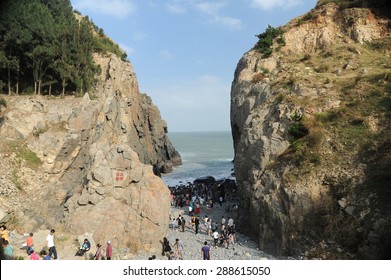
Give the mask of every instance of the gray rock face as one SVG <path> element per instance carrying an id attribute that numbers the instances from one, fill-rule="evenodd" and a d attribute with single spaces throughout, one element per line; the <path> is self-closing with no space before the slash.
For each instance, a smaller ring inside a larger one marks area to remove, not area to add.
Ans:
<path id="1" fill-rule="evenodd" d="M 386 19 L 375 19 L 374 15 L 366 10 L 353 9 L 340 12 L 332 3 L 313 12 L 313 19 L 300 24 L 293 20 L 287 25 L 283 27 L 286 44 L 282 49 L 266 59 L 255 49 L 244 54 L 237 66 L 231 90 L 231 125 L 234 143 L 235 157 L 234 166 L 240 200 L 238 215 L 238 226 L 246 232 L 250 237 L 258 242 L 260 249 L 275 255 L 288 255 L 301 254 L 306 247 L 329 237 L 322 225 L 335 223 L 335 229 L 344 233 L 348 232 L 355 236 L 356 228 L 350 231 L 336 223 L 337 220 L 342 224 L 364 223 L 364 218 L 371 210 L 359 212 L 359 209 L 369 208 L 367 201 L 357 208 L 354 204 L 366 198 L 357 199 L 355 187 L 360 185 L 365 179 L 363 165 L 352 158 L 347 158 L 340 162 L 322 162 L 319 167 L 309 163 L 305 172 L 299 171 L 300 167 L 290 155 L 290 138 L 289 129 L 295 114 L 310 116 L 332 109 L 338 111 L 341 101 L 337 87 L 326 83 L 312 72 L 310 67 L 299 63 L 299 58 L 308 57 L 319 51 L 326 53 L 329 47 L 336 43 L 344 45 L 352 42 L 358 45 L 384 36 L 389 30 Z M 324 159 L 332 158 L 336 148 L 329 144 L 331 136 L 325 135 L 319 151 Z M 363 66 L 348 59 L 344 71 L 353 71 Z M 365 245 L 366 257 L 381 242 L 379 237 L 369 245 Z M 349 28 L 344 20 L 343 15 L 349 15 L 353 24 Z M 345 201 L 338 202 L 346 192 L 350 206 L 346 207 Z M 391 219 L 387 217 L 384 228 L 390 229 Z M 325 220 L 324 212 L 335 213 Z M 336 190 L 342 193 L 334 196 L 330 193 Z M 385 237 L 386 231 L 382 229 L 379 235 Z M 329 75 L 335 77 L 331 69 Z M 341 215 L 341 206 L 345 211 Z M 365 240 L 366 236 L 362 234 L 361 238 Z M 338 68 L 344 64 L 336 64 Z M 356 51 L 353 56 L 361 53 Z M 361 215 L 362 221 L 357 217 Z M 368 228 L 376 226 L 371 224 Z"/>
<path id="2" fill-rule="evenodd" d="M 181 158 L 166 135 L 168 125 L 161 118 L 158 109 L 147 95 L 139 93 L 136 77 L 131 64 L 122 61 L 114 55 L 104 57 L 96 55 L 94 60 L 101 66 L 102 72 L 95 90 L 85 94 L 83 98 L 70 98 L 48 100 L 41 97 L 14 97 L 9 100 L 6 113 L 0 127 L 0 138 L 14 143 L 18 140 L 27 142 L 29 149 L 33 151 L 42 162 L 36 174 L 43 179 L 35 184 L 35 177 L 23 186 L 24 191 L 30 196 L 28 205 L 15 203 L 14 208 L 1 199 L 0 208 L 18 215 L 19 227 L 31 230 L 42 226 L 53 227 L 63 224 L 65 229 L 74 234 L 90 232 L 97 243 L 105 244 L 105 240 L 113 240 L 117 246 L 128 247 L 132 253 L 141 250 L 147 251 L 160 248 L 158 242 L 164 235 L 167 228 L 169 208 L 169 192 L 162 180 L 153 173 L 152 164 L 161 169 L 168 164 L 173 166 L 181 164 Z M 25 211 L 29 214 L 24 217 L 18 211 Z"/>

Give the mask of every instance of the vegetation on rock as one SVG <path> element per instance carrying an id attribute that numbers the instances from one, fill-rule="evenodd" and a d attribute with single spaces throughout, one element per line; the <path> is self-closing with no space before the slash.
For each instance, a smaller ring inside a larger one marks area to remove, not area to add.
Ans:
<path id="1" fill-rule="evenodd" d="M 375 11 L 381 14 L 390 16 L 391 14 L 391 9 L 388 0 L 318 0 L 317 7 L 331 3 L 334 3 L 338 5 L 341 9 L 350 8 L 370 8 L 375 9 Z"/>
<path id="2" fill-rule="evenodd" d="M 99 72 L 99 67 L 94 64 L 92 58 L 92 52 L 112 52 L 126 60 L 126 54 L 104 34 L 103 30 L 98 28 L 86 17 L 75 17 L 70 1 L 56 0 L 7 0 L 0 3 L 0 91 L 5 91 L 9 94 L 14 93 L 18 94 L 23 93 L 46 94 L 63 94 L 71 92 L 78 92 L 82 93 L 88 91 L 94 84 L 95 75 Z"/>
<path id="3" fill-rule="evenodd" d="M 279 28 L 275 28 L 269 25 L 268 26 L 264 32 L 258 35 L 255 36 L 259 38 L 259 40 L 256 44 L 255 47 L 265 58 L 270 57 L 273 51 L 272 47 L 275 39 L 279 47 L 284 45 L 285 43 L 283 36 L 283 31 Z"/>

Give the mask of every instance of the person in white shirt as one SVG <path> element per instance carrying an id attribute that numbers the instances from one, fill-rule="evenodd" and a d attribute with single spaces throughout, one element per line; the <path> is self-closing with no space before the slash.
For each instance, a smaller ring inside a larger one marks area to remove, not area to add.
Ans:
<path id="1" fill-rule="evenodd" d="M 49 250 L 49 254 L 48 254 L 51 258 L 56 259 L 57 259 L 57 253 L 54 242 L 54 236 L 55 230 L 53 229 L 51 229 L 49 234 L 46 238 L 46 246 L 47 246 Z M 53 254 L 53 258 L 52 256 Z"/>
<path id="2" fill-rule="evenodd" d="M 219 238 L 219 234 L 217 230 L 212 233 L 212 234 L 214 242 L 214 248 L 217 248 L 217 246 Z"/>

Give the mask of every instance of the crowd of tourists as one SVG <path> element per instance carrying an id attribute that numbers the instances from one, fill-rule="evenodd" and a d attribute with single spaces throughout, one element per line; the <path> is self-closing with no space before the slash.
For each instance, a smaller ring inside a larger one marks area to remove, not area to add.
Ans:
<path id="1" fill-rule="evenodd" d="M 237 203 L 232 203 L 232 194 L 236 192 L 235 186 L 229 181 L 225 184 L 214 183 L 210 186 L 202 183 L 198 184 L 197 183 L 184 185 L 177 187 L 171 187 L 171 205 L 174 209 L 178 209 L 180 214 L 175 217 L 170 217 L 169 229 L 179 232 L 178 237 L 171 244 L 166 237 L 161 241 L 162 247 L 162 256 L 166 256 L 168 260 L 179 259 L 183 259 L 185 248 L 184 242 L 180 237 L 180 232 L 193 232 L 195 237 L 205 236 L 205 241 L 200 245 L 201 258 L 208 261 L 211 257 L 212 249 L 222 248 L 235 250 L 236 238 L 236 226 L 232 217 L 226 218 L 222 214 L 218 219 L 214 210 L 217 206 L 220 210 L 224 207 L 224 211 L 218 211 L 218 213 L 225 213 L 230 215 L 231 211 L 237 209 Z M 231 194 L 230 201 L 226 198 Z"/>
<path id="2" fill-rule="evenodd" d="M 194 239 L 203 239 L 202 242 L 198 242 L 199 247 L 200 258 L 206 260 L 213 258 L 213 250 L 218 248 L 235 250 L 236 238 L 236 226 L 232 217 L 232 210 L 238 209 L 235 199 L 236 186 L 231 179 L 218 182 L 213 182 L 209 184 L 203 182 L 171 187 L 171 205 L 173 209 L 177 209 L 180 214 L 176 216 L 170 216 L 170 232 L 175 234 L 170 235 L 171 241 L 166 237 L 161 241 L 162 247 L 162 256 L 170 260 L 181 260 L 186 258 L 186 243 L 190 243 L 187 235 L 180 235 L 185 232 L 192 235 Z M 0 225 L 1 245 L 1 259 L 18 259 L 18 258 L 34 260 L 58 260 L 58 255 L 56 246 L 55 229 L 50 229 L 45 240 L 45 246 L 41 249 L 37 249 L 34 243 L 34 233 L 28 233 L 24 244 L 17 246 L 26 253 L 21 255 L 15 254 L 13 241 L 12 243 L 6 225 Z M 84 257 L 84 259 L 100 260 L 104 259 L 108 260 L 112 259 L 112 245 L 110 240 L 106 241 L 106 247 L 101 244 L 96 244 L 96 249 L 92 248 L 90 240 L 86 237 L 75 253 L 75 257 Z M 148 259 L 156 259 L 155 255 Z M 195 248 L 187 248 L 193 251 Z"/>
<path id="3" fill-rule="evenodd" d="M 27 236 L 25 243 L 21 244 L 20 248 L 25 251 L 25 256 L 20 256 L 15 254 L 14 247 L 10 239 L 8 231 L 6 225 L 1 225 L 0 228 L 1 244 L 0 259 L 5 260 L 9 259 L 9 260 L 22 258 L 26 257 L 31 260 L 57 260 L 58 258 L 57 250 L 55 244 L 55 229 L 51 229 L 45 240 L 45 244 L 46 246 L 37 252 L 35 248 L 34 239 L 34 234 L 30 232 Z M 103 260 L 101 259 L 112 260 L 112 247 L 110 239 L 108 240 L 105 248 L 105 250 L 101 244 L 96 244 L 96 250 L 95 254 L 87 255 L 91 248 L 91 244 L 88 239 L 84 239 L 84 241 L 74 256 L 85 256 L 85 259 Z"/>

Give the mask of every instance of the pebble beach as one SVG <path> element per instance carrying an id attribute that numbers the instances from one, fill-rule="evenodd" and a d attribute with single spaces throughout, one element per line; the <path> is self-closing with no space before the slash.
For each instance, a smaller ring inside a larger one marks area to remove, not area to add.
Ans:
<path id="1" fill-rule="evenodd" d="M 179 214 L 184 217 L 186 224 L 185 232 L 183 232 L 178 229 L 168 229 L 166 236 L 170 243 L 172 248 L 174 248 L 174 243 L 177 238 L 181 241 L 184 246 L 183 260 L 202 260 L 201 249 L 205 241 L 211 246 L 210 255 L 212 260 L 271 260 L 276 258 L 261 251 L 257 248 L 257 244 L 251 240 L 251 239 L 240 233 L 240 227 L 236 233 L 236 244 L 230 244 L 228 249 L 218 245 L 215 249 L 213 245 L 213 237 L 207 235 L 207 232 L 203 222 L 201 220 L 199 233 L 196 235 L 194 230 L 191 226 L 191 218 L 188 214 L 187 207 L 179 208 L 171 207 L 171 218 L 177 218 Z M 230 214 L 225 208 L 225 204 L 222 205 L 216 204 L 210 214 L 206 212 L 206 206 L 201 206 L 201 212 L 199 216 L 201 218 L 207 215 L 214 221 L 221 222 L 222 217 L 224 217 L 228 220 L 230 218 Z M 149 259 L 153 254 L 148 254 L 140 253 L 131 258 L 135 260 Z M 161 251 L 155 254 L 157 260 L 168 260 L 167 256 L 162 256 Z"/>

